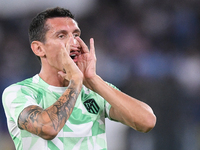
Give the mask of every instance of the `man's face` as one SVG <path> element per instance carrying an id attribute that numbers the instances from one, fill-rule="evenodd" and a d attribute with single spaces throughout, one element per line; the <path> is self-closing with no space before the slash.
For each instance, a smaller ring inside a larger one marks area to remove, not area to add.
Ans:
<path id="1" fill-rule="evenodd" d="M 80 46 L 76 39 L 75 38 L 76 36 L 80 36 L 81 33 L 77 23 L 73 19 L 66 17 L 59 17 L 57 18 L 52 18 L 47 20 L 46 23 L 49 29 L 46 34 L 45 39 L 46 39 L 44 45 L 43 43 L 43 48 L 45 52 L 46 58 L 45 58 L 50 66 L 51 66 L 58 70 L 62 70 L 61 57 L 61 50 L 66 48 L 68 42 L 70 45 L 70 49 L 66 50 L 73 59 L 76 64 L 77 60 L 77 57 L 80 53 Z M 69 41 L 70 38 L 68 37 L 71 37 L 71 40 Z"/>

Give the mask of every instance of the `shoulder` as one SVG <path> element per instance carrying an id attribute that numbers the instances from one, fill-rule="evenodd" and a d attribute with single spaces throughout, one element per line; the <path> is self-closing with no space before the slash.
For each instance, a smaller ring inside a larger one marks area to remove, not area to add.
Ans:
<path id="1" fill-rule="evenodd" d="M 26 79 L 22 81 L 12 84 L 4 89 L 2 96 L 3 101 L 7 95 L 11 95 L 12 92 L 12 96 L 17 95 L 17 93 L 24 91 L 21 89 L 24 89 L 30 86 L 31 86 L 31 85 L 33 78 L 33 77 Z"/>
<path id="2" fill-rule="evenodd" d="M 10 110 L 10 108 L 19 108 L 24 105 L 31 101 L 31 103 L 36 96 L 36 93 L 33 84 L 32 86 L 32 81 L 33 77 L 32 77 L 19 82 L 13 84 L 7 87 L 3 92 L 2 97 L 2 101 L 4 108 L 7 108 L 7 110 Z"/>
<path id="3" fill-rule="evenodd" d="M 119 90 L 116 86 L 108 82 L 106 82 L 108 85 L 118 90 Z"/>

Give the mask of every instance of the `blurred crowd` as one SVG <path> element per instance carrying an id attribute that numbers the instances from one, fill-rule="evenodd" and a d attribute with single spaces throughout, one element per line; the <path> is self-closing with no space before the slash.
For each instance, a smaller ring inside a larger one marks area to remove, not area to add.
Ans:
<path id="1" fill-rule="evenodd" d="M 128 128 L 125 141 L 127 146 L 123 150 L 199 150 L 200 128 L 200 30 L 200 0 L 170 0 L 166 1 L 162 0 L 97 0 L 95 9 L 86 15 L 79 17 L 75 15 L 82 31 L 81 37 L 88 45 L 90 36 L 95 39 L 95 43 L 97 59 L 97 73 L 105 80 L 114 84 L 124 92 L 149 104 L 153 109 L 157 117 L 157 123 L 155 128 L 147 134 L 140 133 Z M 39 12 L 30 11 L 25 15 L 20 17 L 0 18 L 0 46 L 1 50 L 0 69 L 0 92 L 2 93 L 5 87 L 16 82 L 32 76 L 39 72 L 40 65 L 37 59 L 31 51 L 28 39 L 28 27 L 32 17 Z M 7 134 L 7 129 L 5 115 L 3 111 L 2 104 L 0 104 L 0 133 Z"/>

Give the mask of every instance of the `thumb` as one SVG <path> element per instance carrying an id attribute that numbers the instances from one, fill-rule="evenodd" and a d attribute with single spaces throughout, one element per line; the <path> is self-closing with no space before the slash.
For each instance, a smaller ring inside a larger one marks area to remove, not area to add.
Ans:
<path id="1" fill-rule="evenodd" d="M 66 74 L 62 71 L 59 71 L 58 74 L 59 75 L 63 78 L 64 78 Z"/>

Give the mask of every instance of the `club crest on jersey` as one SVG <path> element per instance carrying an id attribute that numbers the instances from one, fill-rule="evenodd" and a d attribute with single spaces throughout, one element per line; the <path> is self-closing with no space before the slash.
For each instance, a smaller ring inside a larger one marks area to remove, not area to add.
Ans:
<path id="1" fill-rule="evenodd" d="M 83 103 L 88 112 L 93 114 L 97 114 L 99 111 L 99 107 L 97 103 L 96 103 L 94 99 L 89 99 L 87 100 Z"/>

